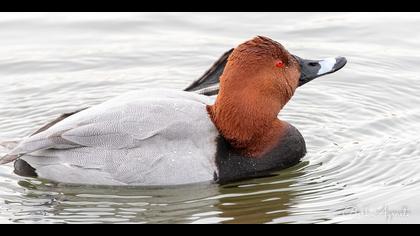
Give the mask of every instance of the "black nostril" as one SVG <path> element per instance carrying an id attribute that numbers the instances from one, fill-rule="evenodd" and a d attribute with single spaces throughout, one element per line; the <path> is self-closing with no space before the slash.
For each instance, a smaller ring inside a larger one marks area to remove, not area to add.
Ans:
<path id="1" fill-rule="evenodd" d="M 311 66 L 317 66 L 318 63 L 316 62 L 309 62 L 308 65 Z"/>

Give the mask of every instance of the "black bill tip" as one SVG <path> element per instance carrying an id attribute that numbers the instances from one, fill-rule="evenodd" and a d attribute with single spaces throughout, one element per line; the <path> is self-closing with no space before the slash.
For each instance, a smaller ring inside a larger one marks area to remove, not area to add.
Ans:
<path id="1" fill-rule="evenodd" d="M 336 58 L 336 63 L 333 68 L 331 72 L 328 73 L 332 73 L 336 71 L 337 71 L 345 66 L 347 62 L 347 59 L 344 57 L 336 57 L 335 60 Z"/>

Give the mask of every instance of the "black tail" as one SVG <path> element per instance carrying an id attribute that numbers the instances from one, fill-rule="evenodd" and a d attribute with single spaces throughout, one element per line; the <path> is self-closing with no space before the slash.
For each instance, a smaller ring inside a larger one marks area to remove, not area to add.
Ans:
<path id="1" fill-rule="evenodd" d="M 31 166 L 25 161 L 21 159 L 17 159 L 14 164 L 14 173 L 21 176 L 28 177 L 30 177 L 37 178 L 36 169 Z"/>
<path id="2" fill-rule="evenodd" d="M 200 78 L 196 80 L 190 85 L 184 90 L 186 91 L 195 91 L 211 87 L 213 87 L 219 83 L 219 78 L 222 74 L 227 62 L 228 57 L 232 53 L 233 49 L 230 49 L 230 50 L 226 52 L 213 64 L 211 68 L 204 73 Z M 210 89 L 211 92 L 208 94 L 204 92 L 205 95 L 213 95 L 218 93 L 218 89 Z"/>

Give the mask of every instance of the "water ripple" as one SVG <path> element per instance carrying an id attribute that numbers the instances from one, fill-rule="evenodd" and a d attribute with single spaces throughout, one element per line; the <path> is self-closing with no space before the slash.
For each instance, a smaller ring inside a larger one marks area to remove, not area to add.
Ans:
<path id="1" fill-rule="evenodd" d="M 0 223 L 191 223 L 316 223 L 417 221 L 420 216 L 416 213 L 420 192 L 420 142 L 418 138 L 420 114 L 419 37 L 414 30 L 420 21 L 419 14 L 378 13 L 373 15 L 366 13 L 199 13 L 91 13 L 2 13 L 0 24 L 0 81 L 2 88 L 0 95 L 0 142 L 18 140 L 60 114 L 96 104 L 124 92 L 142 88 L 160 87 L 182 89 L 201 74 L 222 53 L 236 44 L 257 34 L 270 36 L 280 41 L 293 53 L 310 59 L 340 55 L 347 56 L 348 64 L 340 72 L 320 78 L 299 89 L 279 116 L 299 128 L 307 143 L 308 154 L 300 164 L 267 177 L 248 180 L 222 186 L 214 185 L 193 185 L 174 187 L 134 188 L 65 185 L 14 176 L 12 165 L 0 166 Z M 381 209 L 397 209 L 402 206 L 407 206 L 411 214 L 409 218 L 390 218 L 379 213 Z M 5 154 L 8 149 L 0 145 L 0 154 Z M 283 24 L 271 24 L 281 18 Z"/>

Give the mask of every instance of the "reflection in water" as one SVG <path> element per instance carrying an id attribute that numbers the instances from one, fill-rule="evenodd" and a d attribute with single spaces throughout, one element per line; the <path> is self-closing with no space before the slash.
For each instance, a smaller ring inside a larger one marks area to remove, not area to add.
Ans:
<path id="1" fill-rule="evenodd" d="M 209 184 L 162 188 L 156 187 L 114 187 L 92 186 L 73 186 L 57 184 L 41 183 L 36 183 L 32 180 L 19 182 L 20 185 L 28 190 L 23 197 L 25 205 L 29 206 L 34 203 L 40 203 L 36 209 L 29 209 L 30 212 L 25 212 L 25 218 L 15 217 L 14 222 L 36 221 L 73 222 L 95 223 L 102 222 L 115 222 L 160 223 L 164 222 L 171 223 L 176 223 L 188 221 L 190 216 L 200 212 L 217 200 L 205 201 L 192 201 L 199 199 L 205 199 L 218 194 L 218 186 Z M 39 207 L 43 208 L 42 214 L 39 216 Z M 43 202 L 38 201 L 43 198 Z"/>
<path id="2" fill-rule="evenodd" d="M 293 187 L 298 181 L 295 179 L 305 174 L 304 167 L 308 165 L 306 161 L 296 166 L 280 172 L 274 173 L 273 177 L 268 177 L 245 181 L 241 183 L 231 184 L 221 187 L 221 195 L 220 202 L 216 205 L 221 211 L 220 216 L 227 218 L 226 223 L 269 223 L 276 219 L 285 217 L 292 213 L 292 208 L 295 203 L 295 199 L 297 194 Z"/>
<path id="3" fill-rule="evenodd" d="M 289 214 L 289 206 L 293 203 L 294 193 L 293 188 L 289 188 L 293 181 L 287 180 L 284 181 L 266 182 L 247 183 L 246 185 L 235 185 L 225 188 L 221 191 L 227 197 L 220 198 L 220 203 L 216 205 L 221 211 L 220 216 L 227 219 L 225 223 L 267 223 L 271 222 L 275 219 L 288 216 Z M 241 195 L 240 199 L 236 198 Z"/>
<path id="4" fill-rule="evenodd" d="M 98 223 L 103 222 L 171 223 L 269 223 L 281 218 L 287 219 L 288 215 L 293 214 L 293 207 L 296 203 L 297 192 L 292 187 L 297 184 L 296 178 L 305 175 L 305 167 L 309 163 L 303 162 L 297 166 L 281 172 L 275 173 L 270 177 L 259 178 L 220 186 L 212 184 L 199 184 L 171 187 L 131 187 L 85 186 L 67 185 L 44 182 L 32 179 L 21 180 L 17 183 L 26 190 L 17 202 L 8 201 L 9 208 L 17 211 L 11 221 L 19 223 L 28 222 Z"/>

